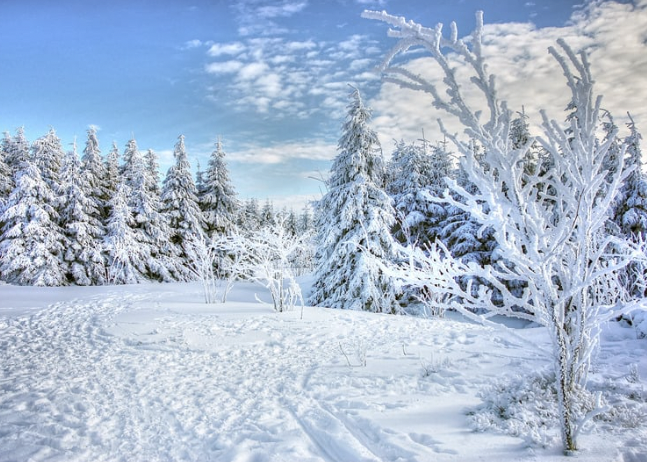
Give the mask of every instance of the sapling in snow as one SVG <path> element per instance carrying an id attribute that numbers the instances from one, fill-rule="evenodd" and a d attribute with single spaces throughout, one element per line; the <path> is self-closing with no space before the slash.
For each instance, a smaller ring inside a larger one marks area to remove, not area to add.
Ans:
<path id="1" fill-rule="evenodd" d="M 623 310 L 629 310 L 645 302 L 629 298 L 616 275 L 633 260 L 646 258 L 639 246 L 603 233 L 612 201 L 629 173 L 618 160 L 612 171 L 605 160 L 611 142 L 596 138 L 600 122 L 600 97 L 595 97 L 589 63 L 584 53 L 576 55 L 564 41 L 558 41 L 560 51 L 551 47 L 549 51 L 564 72 L 575 110 L 566 129 L 543 113 L 543 136 L 536 138 L 547 153 L 538 169 L 525 169 L 526 154 L 534 139 L 516 146 L 510 141 L 513 113 L 497 96 L 494 75 L 489 73 L 482 54 L 483 14 L 477 14 L 477 26 L 469 40 L 458 39 L 456 25 L 452 24 L 450 38 L 443 37 L 441 24 L 433 30 L 382 12 L 365 11 L 363 17 L 383 21 L 394 27 L 388 34 L 400 40 L 380 65 L 386 80 L 430 95 L 435 107 L 457 118 L 465 128 L 465 134 L 484 147 L 482 158 L 477 160 L 468 143 L 442 129 L 463 156 L 462 167 L 477 190 L 468 191 L 449 179 L 449 186 L 461 201 L 446 192 L 445 201 L 471 214 L 484 227 L 492 228 L 503 259 L 484 267 L 455 260 L 442 244 L 432 245 L 427 252 L 411 248 L 410 263 L 395 271 L 409 283 L 436 288 L 462 300 L 462 304 L 452 303 L 453 307 L 472 317 L 482 320 L 490 315 L 502 314 L 532 321 L 547 327 L 552 343 L 562 442 L 566 452 L 577 451 L 577 436 L 582 426 L 590 417 L 579 412 L 578 397 L 585 386 L 592 356 L 598 344 L 600 323 Z M 443 71 L 445 91 L 440 91 L 436 84 L 391 63 L 393 58 L 414 46 L 424 47 Z M 446 53 L 460 56 L 472 74 L 471 82 L 480 93 L 485 111 L 481 112 L 469 107 Z M 463 288 L 457 281 L 459 276 L 479 277 L 491 284 L 473 291 L 471 284 Z M 523 290 L 513 293 L 507 288 L 506 281 L 521 281 Z M 470 309 L 484 309 L 489 313 L 477 318 Z M 501 293 L 500 301 L 493 302 L 493 287 Z M 624 144 L 617 159 L 622 159 L 625 148 Z"/>

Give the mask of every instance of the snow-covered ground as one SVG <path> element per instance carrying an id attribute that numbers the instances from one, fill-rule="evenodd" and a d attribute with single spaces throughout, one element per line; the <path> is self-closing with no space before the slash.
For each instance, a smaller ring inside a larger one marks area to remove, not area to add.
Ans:
<path id="1" fill-rule="evenodd" d="M 538 390 L 529 386 L 521 400 L 515 388 L 522 381 L 529 382 L 549 365 L 543 350 L 549 349 L 543 329 L 516 329 L 514 333 L 475 325 L 452 316 L 446 319 L 423 319 L 305 307 L 304 312 L 273 313 L 272 308 L 254 301 L 254 293 L 269 301 L 261 286 L 238 284 L 226 304 L 204 305 L 199 284 L 143 284 L 134 286 L 45 288 L 0 286 L 0 461 L 487 461 L 569 461 L 561 453 L 557 429 L 534 429 L 532 437 L 507 435 L 496 429 L 506 427 L 511 434 L 521 433 L 542 421 L 550 421 L 550 405 Z M 585 431 L 576 460 L 599 462 L 647 462 L 647 339 L 637 339 L 635 331 L 613 324 L 605 327 L 602 344 L 590 381 L 592 389 L 603 391 L 611 408 Z M 493 393 L 494 388 L 509 394 L 514 404 Z"/>

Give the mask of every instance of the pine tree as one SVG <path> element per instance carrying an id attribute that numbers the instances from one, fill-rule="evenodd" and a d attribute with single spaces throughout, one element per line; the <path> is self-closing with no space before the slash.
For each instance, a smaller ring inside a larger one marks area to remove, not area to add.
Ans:
<path id="1" fill-rule="evenodd" d="M 257 230 L 260 226 L 261 220 L 258 202 L 257 198 L 250 198 L 245 203 L 244 209 L 242 211 L 239 215 L 237 221 L 237 226 L 243 233 L 248 234 Z"/>
<path id="2" fill-rule="evenodd" d="M 394 253 L 390 229 L 394 222 L 394 214 L 390 198 L 382 188 L 385 172 L 377 135 L 369 128 L 370 110 L 364 106 L 359 91 L 355 89 L 352 93 L 347 116 L 338 145 L 339 152 L 332 165 L 330 178 L 327 182 L 328 191 L 316 205 L 317 220 L 317 265 L 314 284 L 310 299 L 313 305 L 345 309 L 353 309 L 391 313 L 397 312 L 396 296 L 393 283 L 375 263 L 375 259 L 392 260 Z"/>
<path id="3" fill-rule="evenodd" d="M 23 285 L 48 286 L 59 286 L 66 283 L 66 276 L 62 261 L 62 253 L 64 249 L 64 239 L 59 224 L 59 216 L 52 204 L 55 202 L 55 197 L 49 186 L 42 177 L 39 169 L 30 160 L 22 161 L 21 167 L 16 173 L 14 179 L 16 186 L 10 195 L 0 220 L 3 224 L 0 240 L 0 269 L 6 281 Z"/>
<path id="4" fill-rule="evenodd" d="M 78 285 L 100 285 L 105 283 L 105 261 L 102 253 L 103 229 L 97 202 L 92 194 L 100 191 L 98 187 L 92 188 L 90 181 L 98 179 L 91 174 L 92 169 L 84 170 L 76 151 L 76 144 L 73 151 L 69 152 L 64 161 L 61 172 L 61 179 L 64 202 L 62 207 L 60 219 L 66 240 L 66 244 L 63 259 L 66 266 L 69 281 Z M 96 169 L 96 159 L 88 158 L 86 152 L 87 164 Z M 102 166 L 100 158 L 97 165 Z"/>
<path id="5" fill-rule="evenodd" d="M 175 164 L 170 167 L 163 184 L 161 199 L 162 204 L 161 211 L 167 218 L 170 230 L 170 241 L 177 247 L 180 258 L 185 259 L 188 254 L 187 246 L 191 238 L 202 233 L 203 225 L 202 213 L 198 204 L 195 185 L 192 176 L 184 142 L 184 136 L 180 135 L 174 149 Z"/>
<path id="6" fill-rule="evenodd" d="M 276 215 L 274 211 L 274 207 L 272 202 L 267 198 L 260 212 L 260 227 L 273 227 L 276 223 Z"/>
<path id="7" fill-rule="evenodd" d="M 0 148 L 0 215 L 4 207 L 3 207 L 10 194 L 13 189 L 12 173 L 8 165 L 5 160 L 6 158 L 6 154 L 4 150 Z"/>
<path id="8" fill-rule="evenodd" d="M 225 153 L 220 138 L 216 144 L 216 148 L 211 154 L 206 173 L 202 177 L 203 188 L 199 188 L 199 201 L 204 217 L 206 230 L 209 235 L 217 234 L 222 235 L 230 234 L 236 227 L 236 218 L 240 205 L 230 179 L 225 159 Z"/>

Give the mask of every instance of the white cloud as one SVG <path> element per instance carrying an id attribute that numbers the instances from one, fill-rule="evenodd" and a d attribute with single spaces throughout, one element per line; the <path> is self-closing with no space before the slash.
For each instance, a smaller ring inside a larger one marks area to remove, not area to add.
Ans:
<path id="1" fill-rule="evenodd" d="M 318 160 L 330 160 L 334 158 L 337 153 L 335 144 L 331 144 L 320 140 L 309 140 L 276 144 L 271 146 L 252 144 L 245 146 L 233 153 L 228 154 L 231 161 L 256 164 L 277 164 L 286 162 L 297 159 Z"/>
<path id="2" fill-rule="evenodd" d="M 563 111 L 571 98 L 561 68 L 547 50 L 549 46 L 555 46 L 557 38 L 563 37 L 575 51 L 583 49 L 589 51 L 596 93 L 604 95 L 602 107 L 611 111 L 621 127 L 627 110 L 631 112 L 639 126 L 647 126 L 647 63 L 647 0 L 639 0 L 635 5 L 610 1 L 591 4 L 582 12 L 575 15 L 567 26 L 540 29 L 530 24 L 485 24 L 484 48 L 489 70 L 495 74 L 500 99 L 507 101 L 514 111 L 524 107 L 536 133 L 541 122 L 538 112 L 544 108 L 550 117 L 562 122 L 567 114 Z M 461 132 L 462 128 L 455 120 L 431 106 L 431 97 L 422 93 L 403 89 L 389 83 L 383 83 L 380 92 L 370 103 L 374 110 L 373 125 L 385 146 L 390 146 L 392 138 L 419 139 L 423 128 L 429 140 L 441 139 L 436 119 L 441 117 L 451 132 Z M 412 71 L 438 83 L 442 94 L 441 72 L 429 56 L 410 60 L 408 66 Z M 467 79 L 466 66 L 457 64 L 457 75 L 462 81 L 466 99 L 473 108 L 485 108 L 477 93 Z"/>
<path id="3" fill-rule="evenodd" d="M 199 47 L 203 45 L 203 43 L 201 40 L 196 39 L 185 42 L 183 49 L 190 49 Z"/>
<path id="4" fill-rule="evenodd" d="M 208 51 L 208 55 L 214 57 L 218 57 L 224 55 L 237 55 L 244 52 L 246 48 L 244 44 L 240 42 L 233 42 L 231 43 L 216 43 L 211 46 Z"/>
<path id="5" fill-rule="evenodd" d="M 234 60 L 229 61 L 209 63 L 205 67 L 206 72 L 212 74 L 227 74 L 236 73 L 240 71 L 244 66 L 242 62 Z"/>

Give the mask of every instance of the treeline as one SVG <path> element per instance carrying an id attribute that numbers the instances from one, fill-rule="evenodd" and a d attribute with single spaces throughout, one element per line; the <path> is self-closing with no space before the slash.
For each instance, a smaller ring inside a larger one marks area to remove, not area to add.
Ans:
<path id="1" fill-rule="evenodd" d="M 230 179 L 222 143 L 217 142 L 204 172 L 199 172 L 194 181 L 182 135 L 174 147 L 174 162 L 161 182 L 157 154 L 152 150 L 140 151 L 134 138 L 128 141 L 122 154 L 115 142 L 105 158 L 100 149 L 95 127 L 88 129 L 84 148 L 79 156 L 76 144 L 66 153 L 54 129 L 31 143 L 26 138 L 22 127 L 12 136 L 6 132 L 0 147 L 0 278 L 6 282 L 24 285 L 56 286 L 68 284 L 89 285 L 135 283 L 147 280 L 182 281 L 194 278 L 190 270 L 189 242 L 198 235 L 209 237 L 247 231 L 274 224 L 278 215 L 290 234 L 306 233 L 312 226 L 312 214 L 307 208 L 298 213 L 292 210 L 275 211 L 269 199 L 262 207 L 256 199 L 240 201 Z"/>

